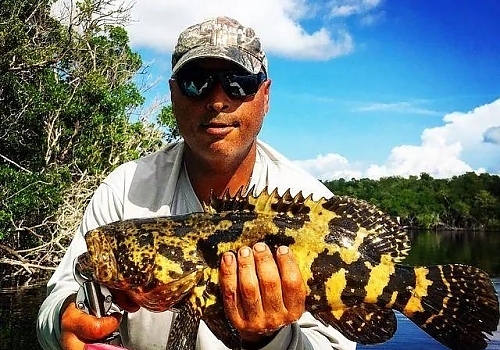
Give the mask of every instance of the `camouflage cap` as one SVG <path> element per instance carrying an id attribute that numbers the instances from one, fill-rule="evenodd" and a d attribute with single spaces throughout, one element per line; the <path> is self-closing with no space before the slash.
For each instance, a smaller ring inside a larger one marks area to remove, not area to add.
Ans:
<path id="1" fill-rule="evenodd" d="M 179 36 L 177 44 L 172 55 L 172 74 L 175 75 L 183 65 L 195 59 L 212 57 L 219 58 L 231 61 L 239 65 L 251 73 L 257 73 L 263 69 L 267 74 L 267 59 L 260 42 L 253 29 L 242 25 L 234 19 L 226 17 L 216 17 L 191 26 L 184 30 Z"/>

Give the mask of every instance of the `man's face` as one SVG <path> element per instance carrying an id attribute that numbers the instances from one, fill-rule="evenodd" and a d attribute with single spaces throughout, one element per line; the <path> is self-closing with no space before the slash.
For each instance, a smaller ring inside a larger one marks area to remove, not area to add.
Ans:
<path id="1" fill-rule="evenodd" d="M 206 96 L 194 98 L 186 96 L 181 92 L 179 86 L 175 80 L 171 79 L 170 84 L 172 107 L 180 132 L 184 139 L 187 147 L 187 151 L 196 157 L 215 164 L 225 161 L 230 162 L 241 161 L 255 144 L 256 139 L 262 125 L 264 117 L 268 110 L 270 79 L 262 83 L 254 96 L 243 98 L 233 98 L 227 95 L 223 89 L 220 82 L 216 81 L 215 85 Z M 185 68 L 190 71 L 200 69 L 205 72 L 216 72 L 233 71 L 239 69 L 235 64 L 224 60 L 207 58 L 188 63 Z"/>

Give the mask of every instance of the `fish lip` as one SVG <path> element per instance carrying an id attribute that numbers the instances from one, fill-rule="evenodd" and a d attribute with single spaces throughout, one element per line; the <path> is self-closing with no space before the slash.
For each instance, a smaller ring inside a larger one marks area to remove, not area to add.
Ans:
<path id="1" fill-rule="evenodd" d="M 73 274 L 75 279 L 80 285 L 87 281 L 94 280 L 94 270 L 90 261 L 90 256 L 89 252 L 85 252 L 80 255 L 74 259 L 73 266 Z"/>

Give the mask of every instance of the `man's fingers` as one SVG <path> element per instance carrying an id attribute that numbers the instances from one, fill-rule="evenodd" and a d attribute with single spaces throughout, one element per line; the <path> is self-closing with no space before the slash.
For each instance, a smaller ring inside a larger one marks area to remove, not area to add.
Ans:
<path id="1" fill-rule="evenodd" d="M 64 350 L 80 350 L 84 349 L 84 347 L 85 343 L 81 340 L 73 333 L 64 333 L 64 331 L 61 335 L 61 345 Z"/>
<path id="2" fill-rule="evenodd" d="M 79 350 L 83 349 L 84 342 L 97 341 L 106 337 L 118 329 L 121 318 L 121 314 L 117 313 L 107 316 L 101 318 L 97 318 L 80 310 L 75 306 L 74 301 L 70 301 L 66 305 L 61 317 L 61 344 L 65 350 Z"/>
<path id="3" fill-rule="evenodd" d="M 262 243 L 257 243 L 251 248 L 244 246 L 238 251 L 237 257 L 232 253 L 225 253 L 222 258 L 220 269 L 220 283 L 226 314 L 233 325 L 248 342 L 256 337 L 260 337 L 267 332 L 278 329 L 287 324 L 294 322 L 303 314 L 305 307 L 306 287 L 301 275 L 299 266 L 292 252 L 285 246 L 279 248 L 275 259 L 269 247 Z"/>
<path id="4" fill-rule="evenodd" d="M 240 302 L 245 313 L 245 319 L 251 319 L 263 313 L 260 288 L 259 285 L 259 281 L 256 274 L 255 263 L 252 250 L 248 247 L 243 247 L 239 250 L 237 259 L 238 267 L 237 275 L 238 277 L 238 286 L 241 298 Z"/>
<path id="5" fill-rule="evenodd" d="M 266 244 L 260 242 L 255 244 L 253 248 L 256 271 L 258 277 L 263 307 L 267 312 L 282 312 L 284 307 L 283 304 L 281 282 L 280 274 L 272 253 Z"/>
<path id="6" fill-rule="evenodd" d="M 306 286 L 300 271 L 300 269 L 295 256 L 289 248 L 285 246 L 280 246 L 277 251 L 276 256 L 276 260 L 281 277 L 281 284 L 284 291 L 287 291 L 283 295 L 283 300 L 285 307 L 297 320 L 305 310 L 305 306 Z"/>
<path id="7" fill-rule="evenodd" d="M 108 336 L 116 330 L 118 329 L 120 323 L 121 315 L 118 313 L 114 313 L 111 315 L 98 318 L 90 315 L 84 313 L 78 318 L 75 330 L 75 334 L 84 339 L 93 341 L 100 340 Z"/>
<path id="8" fill-rule="evenodd" d="M 244 314 L 239 304 L 237 267 L 236 258 L 232 252 L 228 252 L 223 255 L 220 267 L 220 275 L 221 273 L 220 285 L 226 314 L 232 322 L 236 322 L 241 319 Z"/>

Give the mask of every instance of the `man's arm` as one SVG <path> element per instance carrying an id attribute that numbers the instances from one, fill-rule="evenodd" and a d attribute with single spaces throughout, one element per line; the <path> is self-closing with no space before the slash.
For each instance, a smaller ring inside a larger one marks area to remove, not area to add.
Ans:
<path id="1" fill-rule="evenodd" d="M 89 230 L 110 222 L 116 221 L 120 219 L 117 209 L 121 206 L 118 198 L 106 184 L 102 184 L 95 192 L 86 210 L 81 224 L 74 236 L 62 260 L 47 284 L 47 297 L 42 304 L 40 308 L 36 324 L 38 340 L 43 349 L 58 350 L 62 349 L 60 342 L 61 338 L 61 310 L 67 306 L 66 301 L 79 290 L 79 285 L 74 278 L 73 273 L 73 263 L 76 258 L 87 250 L 86 244 L 84 238 L 85 233 Z"/>
<path id="2" fill-rule="evenodd" d="M 61 335 L 60 316 L 60 311 L 67 299 L 78 291 L 79 285 L 74 279 L 73 274 L 73 259 L 86 250 L 86 246 L 82 235 L 77 231 L 61 262 L 47 284 L 47 297 L 42 304 L 40 308 L 37 320 L 37 334 L 40 345 L 46 350 L 51 349 L 57 350 L 62 349 L 59 340 Z"/>

